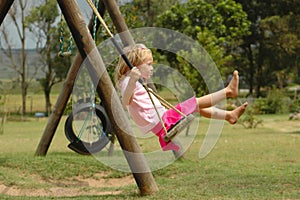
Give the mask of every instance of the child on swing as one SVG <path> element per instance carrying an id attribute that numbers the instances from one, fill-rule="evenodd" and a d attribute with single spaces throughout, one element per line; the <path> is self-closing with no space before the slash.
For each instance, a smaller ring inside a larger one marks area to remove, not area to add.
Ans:
<path id="1" fill-rule="evenodd" d="M 151 50 L 142 44 L 136 44 L 123 49 L 126 55 L 134 67 L 130 70 L 124 60 L 120 57 L 115 74 L 115 81 L 121 92 L 122 100 L 122 104 L 127 107 L 129 114 L 143 133 L 153 132 L 154 134 L 158 136 L 161 147 L 164 151 L 171 150 L 179 151 L 179 147 L 171 141 L 166 143 L 164 140 L 165 132 L 159 118 L 160 115 L 167 130 L 168 130 L 178 122 L 183 117 L 172 109 L 166 109 L 155 96 L 151 95 L 152 98 L 157 110 L 156 111 L 147 91 L 138 81 L 141 78 L 146 83 L 148 79 L 152 76 L 153 70 L 153 59 Z M 186 115 L 196 112 L 207 118 L 219 119 L 228 121 L 231 124 L 235 124 L 239 118 L 244 112 L 248 104 L 247 102 L 233 110 L 229 111 L 218 109 L 213 106 L 226 98 L 233 98 L 237 97 L 239 80 L 238 71 L 233 71 L 233 76 L 227 87 L 214 93 L 199 97 L 193 97 L 175 106 L 179 110 Z M 157 113 L 158 110 L 159 116 Z"/>

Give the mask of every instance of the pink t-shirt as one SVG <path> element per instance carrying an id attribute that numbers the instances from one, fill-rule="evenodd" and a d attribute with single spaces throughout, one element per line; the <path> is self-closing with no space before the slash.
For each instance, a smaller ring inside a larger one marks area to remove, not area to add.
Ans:
<path id="1" fill-rule="evenodd" d="M 150 132 L 160 121 L 155 109 L 152 103 L 148 93 L 144 87 L 143 85 L 138 82 L 136 82 L 136 86 L 134 90 L 132 102 L 128 105 L 127 106 L 128 111 L 130 115 L 135 122 L 138 126 L 140 130 L 144 133 Z M 166 110 L 166 108 L 165 107 L 161 105 L 160 101 L 152 94 L 150 94 L 159 113 L 160 117 L 162 117 Z M 123 96 L 126 88 L 128 84 L 130 77 L 125 77 L 120 83 L 121 91 L 121 95 Z"/>

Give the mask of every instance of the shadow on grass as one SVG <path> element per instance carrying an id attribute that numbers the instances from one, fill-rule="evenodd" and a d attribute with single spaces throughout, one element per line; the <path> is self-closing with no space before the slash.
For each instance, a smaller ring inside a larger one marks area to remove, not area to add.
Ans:
<path id="1" fill-rule="evenodd" d="M 299 131 L 294 131 L 288 133 L 290 134 L 300 134 L 300 129 Z"/>

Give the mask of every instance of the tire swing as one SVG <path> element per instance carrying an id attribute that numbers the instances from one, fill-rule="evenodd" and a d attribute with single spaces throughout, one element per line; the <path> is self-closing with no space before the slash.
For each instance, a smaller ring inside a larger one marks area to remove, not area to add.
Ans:
<path id="1" fill-rule="evenodd" d="M 95 94 L 94 87 L 92 82 L 90 82 L 90 97 L 88 98 L 78 100 L 75 106 L 75 108 L 66 120 L 65 125 L 65 134 L 70 143 L 68 146 L 71 150 L 83 155 L 89 155 L 100 151 L 111 141 L 113 144 L 114 140 L 113 129 L 109 119 L 103 106 L 101 105 L 96 105 L 95 100 Z M 96 36 L 96 32 L 97 18 L 94 14 L 93 31 L 92 36 L 95 41 Z M 68 48 L 68 53 L 60 53 L 60 56 L 70 55 L 71 51 Z M 95 0 L 97 8 L 100 0 Z M 62 52 L 63 42 L 59 51 Z M 63 37 L 61 37 L 61 41 L 63 41 Z"/>
<path id="2" fill-rule="evenodd" d="M 68 146 L 71 150 L 83 155 L 89 155 L 101 151 L 111 140 L 113 136 L 113 130 L 109 119 L 103 106 L 99 105 L 96 105 L 92 107 L 90 103 L 80 103 L 72 113 L 68 117 L 65 123 L 65 134 L 70 143 Z M 83 124 L 77 132 L 75 121 L 83 123 Z"/>

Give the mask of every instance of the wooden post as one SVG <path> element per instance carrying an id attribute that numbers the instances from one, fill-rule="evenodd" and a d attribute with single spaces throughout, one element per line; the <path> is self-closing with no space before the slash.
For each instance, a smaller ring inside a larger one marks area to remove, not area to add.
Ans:
<path id="1" fill-rule="evenodd" d="M 44 156 L 46 155 L 51 143 L 53 138 L 64 111 L 73 89 L 74 83 L 79 70 L 83 62 L 83 60 L 80 54 L 77 54 L 75 59 L 71 67 L 70 68 L 62 89 L 54 107 L 53 111 L 50 116 L 48 122 L 41 139 L 35 153 L 36 156 Z M 101 16 L 103 16 L 105 12 L 105 7 L 102 0 L 99 3 L 99 5 L 98 10 Z M 92 34 L 93 31 L 94 19 L 92 18 L 89 23 L 89 30 Z M 95 28 L 98 29 L 100 24 Z"/>
<path id="2" fill-rule="evenodd" d="M 115 0 L 103 0 L 105 6 L 116 28 L 118 33 L 120 33 L 124 32 L 126 33 L 120 35 L 120 36 L 124 45 L 125 46 L 129 45 L 133 45 L 135 43 L 134 40 L 130 34 L 128 30 L 128 28 L 123 17 Z M 127 32 L 125 32 L 126 30 Z"/>
<path id="3" fill-rule="evenodd" d="M 64 16 L 71 31 L 74 39 L 81 55 L 83 59 L 87 58 L 85 61 L 89 72 L 94 83 L 97 87 L 97 91 L 101 97 L 110 120 L 115 129 L 118 140 L 137 184 L 142 195 L 152 194 L 158 191 L 158 189 L 151 172 L 146 162 L 146 160 L 134 136 L 132 136 L 132 130 L 129 125 L 130 123 L 123 109 L 119 99 L 104 65 L 94 42 L 88 31 L 85 21 L 77 4 L 76 1 L 70 0 L 57 0 Z"/>
<path id="4" fill-rule="evenodd" d="M 0 3 L 0 27 L 2 23 L 10 8 L 14 1 L 15 0 L 1 0 Z"/>

